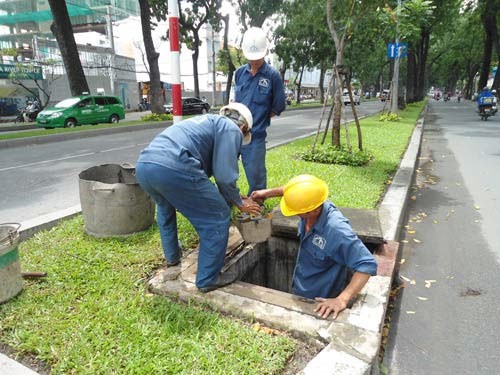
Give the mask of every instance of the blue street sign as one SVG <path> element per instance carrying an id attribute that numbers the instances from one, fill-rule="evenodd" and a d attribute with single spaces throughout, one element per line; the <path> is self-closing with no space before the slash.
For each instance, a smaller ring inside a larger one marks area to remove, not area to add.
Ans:
<path id="1" fill-rule="evenodd" d="M 407 55 L 408 43 L 389 43 L 388 46 L 387 53 L 387 57 L 391 59 L 398 58 L 396 57 L 403 58 L 407 57 Z"/>

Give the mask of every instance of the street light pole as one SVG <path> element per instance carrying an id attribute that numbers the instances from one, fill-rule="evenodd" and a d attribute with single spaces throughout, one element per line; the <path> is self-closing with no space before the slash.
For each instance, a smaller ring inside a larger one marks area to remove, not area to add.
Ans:
<path id="1" fill-rule="evenodd" d="M 398 113 L 398 93 L 399 89 L 398 85 L 399 81 L 399 69 L 401 49 L 399 45 L 399 23 L 401 4 L 401 0 L 398 0 L 397 16 L 396 29 L 396 54 L 394 66 L 393 79 L 391 91 L 391 113 Z"/>
<path id="2" fill-rule="evenodd" d="M 114 73 L 115 51 L 114 38 L 113 31 L 112 18 L 110 6 L 107 6 L 107 18 L 108 34 L 110 42 L 110 47 L 111 51 L 109 65 L 110 87 L 111 91 L 111 95 L 115 95 L 115 81 L 114 77 L 115 71 Z"/>

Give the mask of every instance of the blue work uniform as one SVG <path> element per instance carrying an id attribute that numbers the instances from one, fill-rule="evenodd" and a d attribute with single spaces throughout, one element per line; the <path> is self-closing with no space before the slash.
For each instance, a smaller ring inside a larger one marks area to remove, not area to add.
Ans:
<path id="1" fill-rule="evenodd" d="M 265 141 L 267 133 L 266 130 L 270 124 L 272 112 L 279 116 L 286 106 L 286 100 L 284 86 L 279 72 L 264 62 L 254 77 L 252 76 L 249 64 L 244 65 L 237 70 L 235 74 L 235 101 L 243 104 L 247 106 L 253 115 L 252 140 L 250 144 L 243 146 L 241 151 L 242 161 L 249 185 L 248 196 L 253 191 L 267 188 L 267 172 L 265 164 L 266 147 Z"/>
<path id="2" fill-rule="evenodd" d="M 348 269 L 376 276 L 377 268 L 377 263 L 374 257 L 353 231 L 348 221 L 331 201 L 326 201 L 323 205 L 322 211 L 316 223 L 309 231 L 305 234 L 305 219 L 300 219 L 298 232 L 300 243 L 293 279 L 292 293 L 311 299 L 318 297 L 329 298 L 338 296 L 348 284 Z"/>
<path id="3" fill-rule="evenodd" d="M 200 240 L 196 284 L 198 288 L 214 285 L 223 265 L 229 235 L 230 213 L 230 204 L 242 205 L 240 193 L 236 183 L 239 176 L 238 159 L 243 139 L 243 135 L 238 126 L 228 118 L 216 115 L 204 115 L 187 119 L 171 126 L 155 137 L 151 143 L 141 152 L 136 167 L 136 178 L 141 187 L 155 200 L 158 209 L 157 218 L 163 249 L 167 262 L 174 263 L 180 261 L 181 253 L 178 242 L 176 215 L 176 209 L 189 220 L 197 232 Z M 210 180 L 211 175 L 215 178 L 216 186 Z"/>

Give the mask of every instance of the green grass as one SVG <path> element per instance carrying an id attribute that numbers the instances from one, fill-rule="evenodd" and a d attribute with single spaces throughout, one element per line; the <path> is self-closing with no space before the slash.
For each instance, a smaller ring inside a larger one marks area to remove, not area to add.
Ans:
<path id="1" fill-rule="evenodd" d="M 96 239 L 84 234 L 82 216 L 61 223 L 49 231 L 42 232 L 20 245 L 21 263 L 24 271 L 45 271 L 49 276 L 45 279 L 25 282 L 23 293 L 0 307 L 0 342 L 9 345 L 16 353 L 32 354 L 50 365 L 53 374 L 279 374 L 295 350 L 296 342 L 286 335 L 273 336 L 254 331 L 248 323 L 222 316 L 199 304 L 184 304 L 148 293 L 145 282 L 164 261 L 156 226 L 125 239 Z M 285 184 L 293 176 L 303 173 L 315 174 L 327 181 L 330 189 L 330 198 L 339 206 L 374 208 L 399 163 L 423 104 L 409 106 L 399 122 L 378 122 L 378 115 L 362 120 L 364 145 L 375 157 L 366 167 L 315 164 L 297 159 L 297 153 L 311 146 L 312 138 L 304 139 L 269 151 L 267 158 L 269 187 Z M 197 237 L 191 225 L 180 214 L 178 220 L 180 239 L 185 249 L 196 246 Z M 243 174 L 239 181 L 242 192 L 246 192 L 247 185 Z M 265 202 L 269 206 L 277 205 L 278 197 Z M 355 127 L 350 125 L 352 142 L 356 139 Z"/>
<path id="2" fill-rule="evenodd" d="M 52 366 L 51 374 L 271 374 L 284 367 L 286 360 L 294 352 L 295 342 L 286 336 L 271 336 L 255 331 L 247 324 L 222 316 L 199 305 L 185 305 L 147 293 L 144 282 L 162 262 L 163 258 L 156 227 L 126 239 L 96 239 L 82 233 L 83 221 L 81 216 L 40 234 L 21 245 L 21 263 L 24 270 L 40 270 L 48 273 L 46 280 L 27 282 L 21 295 L 0 307 L 0 340 L 19 351 L 34 354 Z"/>

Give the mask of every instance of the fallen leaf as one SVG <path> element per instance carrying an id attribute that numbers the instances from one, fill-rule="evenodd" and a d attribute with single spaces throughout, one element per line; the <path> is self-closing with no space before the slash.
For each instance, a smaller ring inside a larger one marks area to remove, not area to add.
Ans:
<path id="1" fill-rule="evenodd" d="M 400 260 L 400 264 L 404 264 L 405 263 L 405 259 L 404 258 Z"/>
<path id="2" fill-rule="evenodd" d="M 408 243 L 410 241 L 407 240 L 403 240 L 400 242 L 404 243 Z"/>
<path id="3" fill-rule="evenodd" d="M 476 206 L 475 204 L 474 209 L 479 210 L 480 210 L 480 208 L 477 204 Z"/>
<path id="4" fill-rule="evenodd" d="M 416 243 L 420 243 L 423 241 L 413 238 L 413 241 Z"/>
<path id="5" fill-rule="evenodd" d="M 408 230 L 407 233 L 410 234 L 414 234 L 417 232 L 414 230 Z"/>
<path id="6" fill-rule="evenodd" d="M 415 197 L 414 195 L 409 198 L 414 201 L 416 200 L 416 195 Z"/>
<path id="7" fill-rule="evenodd" d="M 412 315 L 410 314 L 415 314 L 415 311 L 406 311 L 406 313 Z"/>
<path id="8" fill-rule="evenodd" d="M 433 222 L 434 224 L 438 224 L 438 220 L 435 220 L 434 218 Z"/>
<path id="9" fill-rule="evenodd" d="M 404 280 L 408 282 L 410 282 L 410 279 L 400 274 L 400 277 Z"/>
<path id="10" fill-rule="evenodd" d="M 428 300 L 428 298 L 424 297 L 417 296 L 418 299 L 424 301 Z"/>
<path id="11" fill-rule="evenodd" d="M 474 220 L 475 223 L 479 223 L 481 221 L 479 220 Z"/>
<path id="12" fill-rule="evenodd" d="M 410 285 L 416 285 L 416 281 L 415 280 L 411 280 L 410 283 Z"/>

